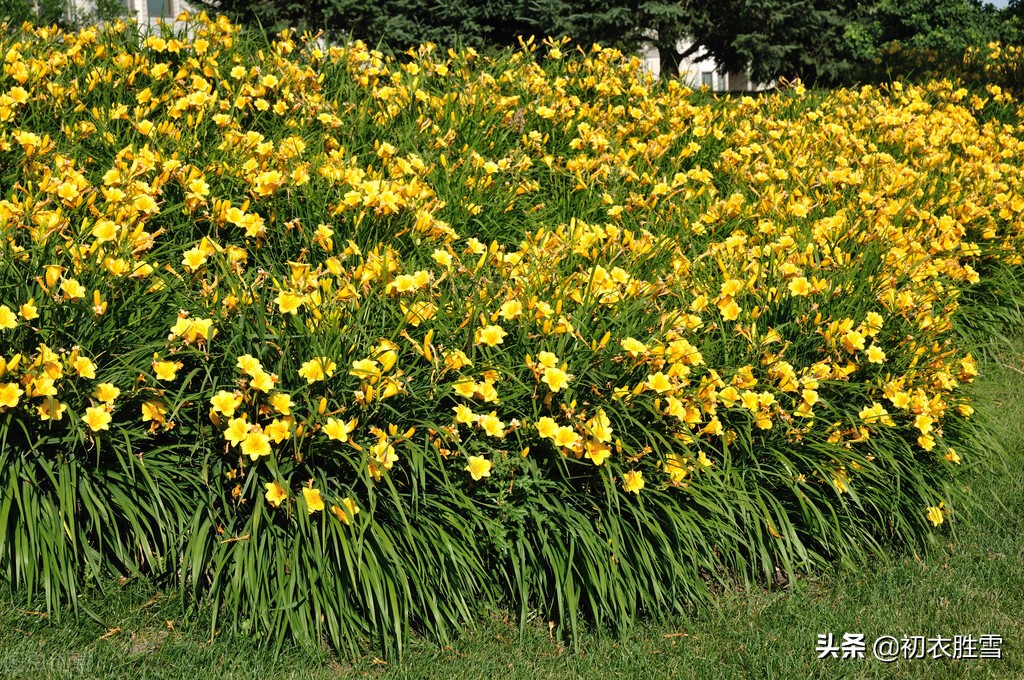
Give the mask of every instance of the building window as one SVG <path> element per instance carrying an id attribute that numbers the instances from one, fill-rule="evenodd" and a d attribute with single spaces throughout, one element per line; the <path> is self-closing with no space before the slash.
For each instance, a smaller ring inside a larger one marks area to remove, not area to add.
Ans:
<path id="1" fill-rule="evenodd" d="M 162 18 L 173 19 L 174 15 L 172 12 L 172 4 L 171 0 L 146 0 L 147 4 L 147 16 L 151 18 Z"/>
<path id="2" fill-rule="evenodd" d="M 704 71 L 701 75 L 701 84 L 711 89 L 714 89 L 714 75 L 715 75 L 713 71 Z"/>

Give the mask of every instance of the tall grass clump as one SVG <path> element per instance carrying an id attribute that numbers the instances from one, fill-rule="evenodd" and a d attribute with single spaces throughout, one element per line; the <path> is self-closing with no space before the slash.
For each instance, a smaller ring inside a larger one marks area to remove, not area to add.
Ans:
<path id="1" fill-rule="evenodd" d="M 148 33 L 121 22 L 74 33 L 28 26 L 3 34 L 0 113 L 0 573 L 19 592 L 44 593 L 50 611 L 73 603 L 82 585 L 115 575 L 148 574 L 214 604 L 212 626 L 355 651 L 366 642 L 396 654 L 412 629 L 444 641 L 490 602 L 541 614 L 566 634 L 592 624 L 623 630 L 638 618 L 687 614 L 719 588 L 789 576 L 837 561 L 862 563 L 883 547 L 923 548 L 963 501 L 957 475 L 985 453 L 959 444 L 974 429 L 968 385 L 978 373 L 970 328 L 991 327 L 1013 307 L 998 289 L 1004 275 L 1020 276 L 1022 129 L 1003 119 L 1021 114 L 1012 97 L 994 117 L 955 81 L 809 93 L 798 85 L 760 97 L 716 98 L 646 76 L 639 62 L 608 49 L 576 50 L 562 40 L 492 58 L 425 45 L 393 59 L 358 43 L 328 48 L 288 32 L 270 41 L 202 16 Z"/>

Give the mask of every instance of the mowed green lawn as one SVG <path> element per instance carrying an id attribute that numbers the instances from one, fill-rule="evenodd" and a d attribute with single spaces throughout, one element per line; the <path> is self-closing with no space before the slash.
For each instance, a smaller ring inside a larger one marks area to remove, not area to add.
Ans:
<path id="1" fill-rule="evenodd" d="M 148 584 L 134 582 L 83 598 L 93 617 L 53 624 L 22 599 L 0 592 L 0 677 L 205 677 L 546 678 L 731 678 L 735 677 L 782 678 L 897 677 L 901 678 L 1024 677 L 1024 457 L 1024 365 L 1020 347 L 993 352 L 977 389 L 978 399 L 990 402 L 991 439 L 974 443 L 1004 452 L 989 469 L 980 469 L 969 480 L 979 506 L 954 515 L 955 521 L 943 525 L 933 555 L 881 555 L 869 568 L 837 570 L 773 591 L 724 593 L 717 608 L 667 626 L 640 625 L 621 641 L 591 633 L 579 641 L 579 651 L 550 637 L 545 621 L 533 622 L 521 637 L 518 624 L 500 612 L 482 612 L 478 626 L 444 649 L 417 638 L 402 660 L 386 662 L 370 655 L 354 661 L 286 646 L 278 655 L 250 637 L 211 636 L 201 614 L 187 615 L 176 593 L 161 593 Z M 871 642 L 881 635 L 938 637 L 999 635 L 1002 659 L 920 659 L 883 663 L 872 659 Z M 829 633 L 839 641 L 844 633 L 863 633 L 868 644 L 865 659 L 817 659 L 817 635 Z M 971 461 L 970 450 L 963 448 L 965 465 Z"/>

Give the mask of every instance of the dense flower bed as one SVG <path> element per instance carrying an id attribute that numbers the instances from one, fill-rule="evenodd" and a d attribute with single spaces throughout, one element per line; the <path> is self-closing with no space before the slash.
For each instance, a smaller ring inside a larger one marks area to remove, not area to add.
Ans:
<path id="1" fill-rule="evenodd" d="M 639 613 L 667 615 L 703 599 L 713 581 L 807 569 L 838 558 L 860 559 L 882 544 L 921 542 L 960 501 L 953 476 L 983 453 L 960 446 L 974 411 L 965 388 L 979 368 L 956 328 L 966 294 L 1019 267 L 1024 208 L 1022 108 L 1008 93 L 969 89 L 949 81 L 817 93 L 796 84 L 760 97 L 717 97 L 648 78 L 635 58 L 551 40 L 496 59 L 427 45 L 393 60 L 360 44 L 328 48 L 293 34 L 267 44 L 224 21 L 201 19 L 146 35 L 123 23 L 69 34 L 39 27 L 4 33 L 0 100 L 0 569 L 13 584 L 45 588 L 55 609 L 87 579 L 138 571 L 167 576 L 249 629 L 345 644 L 372 635 L 393 649 L 412 623 L 440 637 L 471 615 L 478 600 L 511 602 L 575 630 L 579 616 L 623 626 Z"/>

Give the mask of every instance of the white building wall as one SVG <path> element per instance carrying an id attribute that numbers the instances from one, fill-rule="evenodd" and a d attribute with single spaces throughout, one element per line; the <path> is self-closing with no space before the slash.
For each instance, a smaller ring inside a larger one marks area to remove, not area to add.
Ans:
<path id="1" fill-rule="evenodd" d="M 646 70 L 656 76 L 660 76 L 660 54 L 656 48 L 650 45 L 645 45 L 640 52 L 641 59 L 643 60 L 643 65 Z"/>
<path id="2" fill-rule="evenodd" d="M 141 25 L 147 24 L 154 26 L 162 20 L 166 22 L 174 22 L 179 14 L 183 11 L 195 11 L 185 0 L 121 0 L 122 5 L 126 8 L 128 14 L 127 18 L 134 19 Z M 85 12 L 90 12 L 94 10 L 95 6 L 91 0 L 70 0 L 75 9 Z"/>
<path id="3" fill-rule="evenodd" d="M 728 91 L 732 90 L 749 91 L 758 91 L 766 89 L 769 85 L 758 83 L 751 83 L 747 73 L 729 73 L 720 71 L 714 61 L 710 59 L 690 59 L 684 59 L 680 66 L 680 78 L 687 85 L 695 89 L 706 85 L 713 91 Z M 646 45 L 641 51 L 641 56 L 647 69 L 655 75 L 660 75 L 660 57 L 657 49 L 651 45 Z M 681 53 L 689 48 L 689 44 L 681 43 L 677 48 Z"/>

